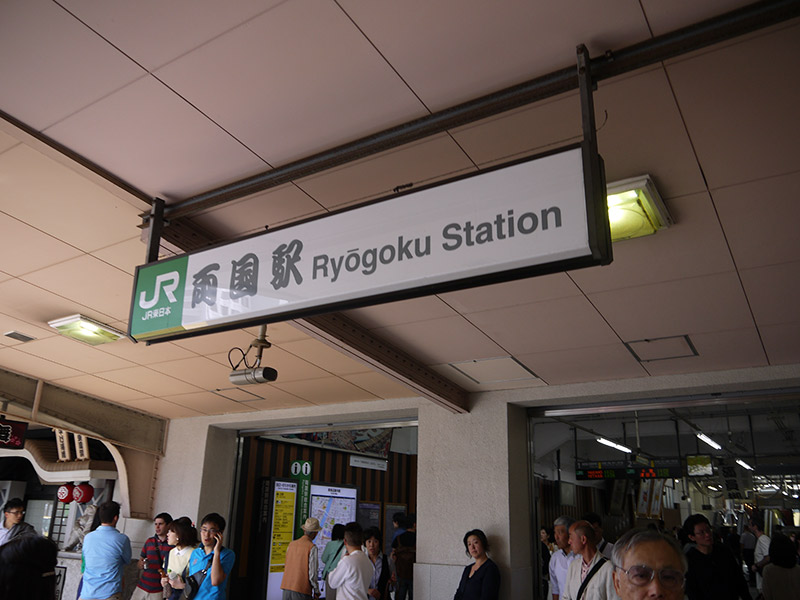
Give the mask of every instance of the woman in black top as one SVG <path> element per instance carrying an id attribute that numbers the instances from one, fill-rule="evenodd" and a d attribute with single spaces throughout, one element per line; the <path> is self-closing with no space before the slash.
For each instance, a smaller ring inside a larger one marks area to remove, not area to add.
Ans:
<path id="1" fill-rule="evenodd" d="M 485 534 L 479 529 L 475 529 L 466 533 L 463 539 L 467 554 L 476 561 L 465 568 L 459 585 L 453 600 L 499 600 L 500 574 L 497 566 L 487 555 L 489 544 Z"/>

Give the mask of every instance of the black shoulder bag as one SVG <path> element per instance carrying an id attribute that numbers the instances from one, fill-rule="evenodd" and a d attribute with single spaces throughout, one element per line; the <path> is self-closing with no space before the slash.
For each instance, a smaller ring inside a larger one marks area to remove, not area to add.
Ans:
<path id="1" fill-rule="evenodd" d="M 591 579 L 603 565 L 608 560 L 602 556 L 595 565 L 589 572 L 586 577 L 583 581 L 578 591 L 576 596 L 576 600 L 580 600 L 581 597 L 586 587 Z"/>
<path id="2" fill-rule="evenodd" d="M 213 563 L 213 552 L 211 555 L 211 563 L 206 568 L 191 575 L 184 576 L 185 584 L 183 596 L 186 600 L 192 600 L 197 595 L 198 591 L 206 576 L 207 571 L 210 569 Z M 188 564 L 184 572 L 184 574 L 188 572 Z"/>

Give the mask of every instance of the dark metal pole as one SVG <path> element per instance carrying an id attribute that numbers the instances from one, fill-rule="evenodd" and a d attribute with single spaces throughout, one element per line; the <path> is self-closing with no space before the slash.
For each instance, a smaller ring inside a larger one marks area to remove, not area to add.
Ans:
<path id="1" fill-rule="evenodd" d="M 146 263 L 157 262 L 159 255 L 160 243 L 164 220 L 165 200 L 156 197 L 152 202 L 149 222 L 148 245 L 147 250 Z"/>

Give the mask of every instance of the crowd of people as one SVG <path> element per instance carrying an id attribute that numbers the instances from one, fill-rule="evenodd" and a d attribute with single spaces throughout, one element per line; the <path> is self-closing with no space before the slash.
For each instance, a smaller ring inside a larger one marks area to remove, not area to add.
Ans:
<path id="1" fill-rule="evenodd" d="M 655 525 L 626 532 L 614 545 L 604 540 L 600 517 L 589 512 L 579 521 L 563 515 L 553 523 L 553 544 L 547 529 L 540 529 L 543 586 L 538 597 L 556 600 L 641 600 L 645 598 L 662 598 L 666 600 L 779 600 L 800 600 L 800 549 L 794 535 L 788 536 L 776 531 L 771 539 L 764 532 L 764 524 L 758 516 L 751 518 L 742 537 L 732 532 L 714 531 L 705 515 L 695 514 L 688 517 L 682 526 L 669 535 Z"/>

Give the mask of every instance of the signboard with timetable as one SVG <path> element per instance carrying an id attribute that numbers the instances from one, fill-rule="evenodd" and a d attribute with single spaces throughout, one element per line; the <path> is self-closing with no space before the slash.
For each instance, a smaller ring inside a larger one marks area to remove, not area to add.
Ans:
<path id="1" fill-rule="evenodd" d="M 578 145 L 546 154 L 281 228 L 225 245 L 137 267 L 128 332 L 137 340 L 164 340 L 205 332 L 297 318 L 314 314 L 610 262 L 604 183 L 590 186 L 584 172 L 584 150 Z"/>
<path id="2" fill-rule="evenodd" d="M 683 476 L 681 461 L 677 459 L 650 460 L 648 465 L 644 465 L 638 462 L 627 461 L 579 462 L 576 466 L 576 480 L 627 479 L 652 479 L 679 478 Z"/>

